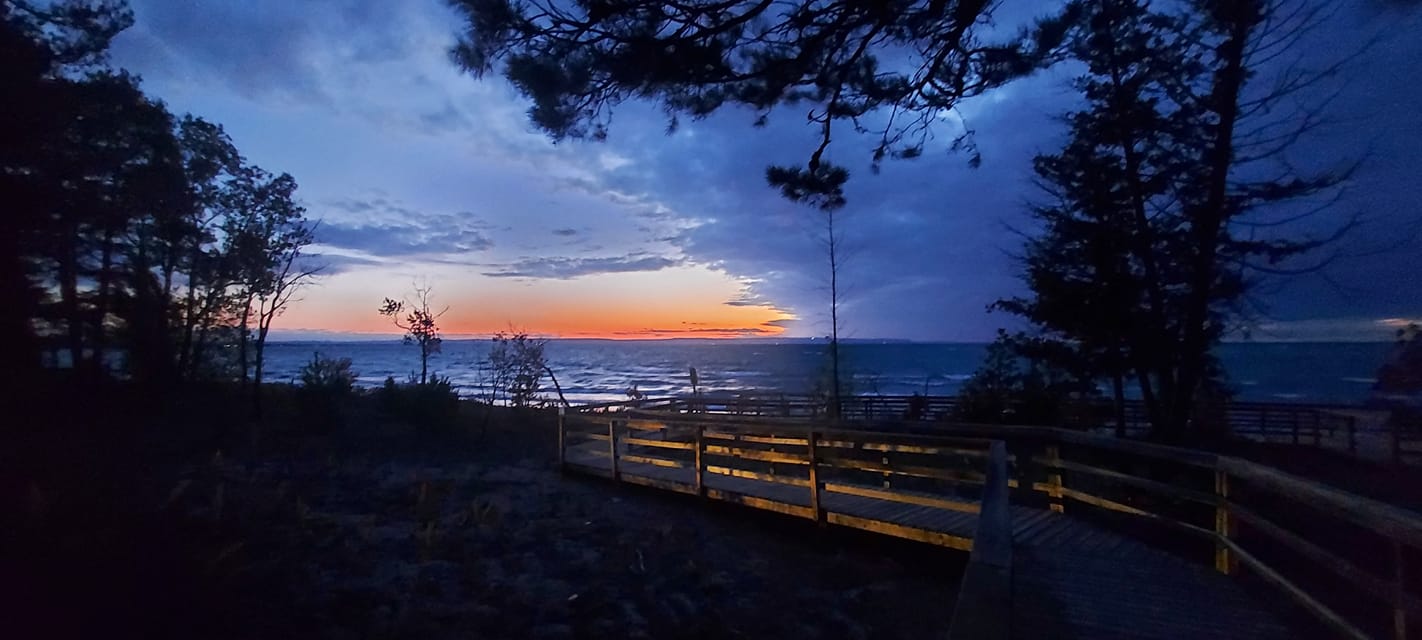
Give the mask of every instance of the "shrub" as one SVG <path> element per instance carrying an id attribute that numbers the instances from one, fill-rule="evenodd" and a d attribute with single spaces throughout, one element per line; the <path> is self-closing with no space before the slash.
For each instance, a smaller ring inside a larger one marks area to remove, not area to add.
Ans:
<path id="1" fill-rule="evenodd" d="M 312 360 L 304 365 L 300 373 L 301 385 L 298 392 L 298 408 L 301 424 L 309 431 L 322 434 L 329 433 L 341 426 L 342 420 L 341 410 L 344 403 L 351 394 L 357 374 L 351 370 L 351 360 L 347 358 L 334 359 L 322 357 L 319 352 L 313 354 Z"/>
<path id="2" fill-rule="evenodd" d="M 495 393 L 503 392 L 507 405 L 517 407 L 527 407 L 537 404 L 543 376 L 548 367 L 544 352 L 546 340 L 529 337 L 526 332 L 514 330 L 508 332 L 499 332 L 494 336 L 488 359 L 494 378 Z"/>
<path id="3" fill-rule="evenodd" d="M 387 418 L 409 424 L 418 432 L 429 434 L 448 434 L 454 431 L 458 423 L 460 405 L 458 395 L 449 377 L 430 376 L 424 384 L 415 381 L 399 384 L 390 376 L 378 392 L 382 410 Z"/>
<path id="4" fill-rule="evenodd" d="M 1042 358 L 1024 357 L 1022 340 L 999 330 L 997 339 L 989 345 L 983 363 L 961 389 L 958 395 L 955 418 L 968 422 L 1046 425 L 1062 425 L 1066 409 L 1073 397 L 1091 395 L 1094 391 L 1090 382 L 1051 365 Z"/>

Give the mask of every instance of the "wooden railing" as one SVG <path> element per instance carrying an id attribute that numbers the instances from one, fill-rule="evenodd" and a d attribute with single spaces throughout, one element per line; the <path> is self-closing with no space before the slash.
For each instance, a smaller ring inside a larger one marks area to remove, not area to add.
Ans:
<path id="1" fill-rule="evenodd" d="M 1422 547 L 1422 515 L 1338 490 L 1246 460 L 1209 453 L 1117 439 L 1052 428 L 955 425 L 954 433 L 1003 439 L 1028 477 L 1019 478 L 1019 493 L 1044 496 L 1048 507 L 1069 514 L 1111 520 L 1190 555 L 1192 548 L 1207 552 L 1218 572 L 1243 575 L 1276 588 L 1343 637 L 1407 639 L 1408 620 L 1422 620 L 1422 601 L 1417 595 L 1418 575 L 1408 575 Z M 1019 503 L 1035 499 L 1024 494 Z"/>
<path id="2" fill-rule="evenodd" d="M 1369 438 L 1380 444 L 1373 448 L 1387 450 L 1380 454 L 1398 464 L 1422 454 L 1415 446 L 1422 438 L 1422 431 L 1415 434 L 1391 424 L 1363 429 L 1347 407 L 1308 404 L 1233 402 L 1221 405 L 1214 415 L 1202 415 L 1202 419 L 1217 422 L 1206 428 L 1225 428 L 1234 435 L 1259 442 L 1314 446 L 1359 455 L 1361 438 Z M 579 413 L 607 413 L 634 409 L 673 412 L 788 418 L 823 419 L 828 415 L 826 399 L 810 395 L 759 392 L 733 395 L 688 396 L 602 403 L 573 408 Z M 840 420 L 846 422 L 916 421 L 937 423 L 954 421 L 958 398 L 950 396 L 848 396 L 840 399 Z M 1066 407 L 1061 425 L 1050 425 L 1073 429 L 1101 429 L 1116 433 L 1122 425 L 1127 437 L 1139 437 L 1148 434 L 1151 426 L 1143 403 L 1129 400 L 1124 407 L 1124 425 L 1118 424 L 1114 405 L 1104 400 Z"/>
<path id="3" fill-rule="evenodd" d="M 560 419 L 560 462 L 569 450 L 588 451 L 590 442 L 611 462 L 611 475 L 619 477 L 619 464 L 636 463 L 690 470 L 696 479 L 685 492 L 706 495 L 708 473 L 764 481 L 808 491 L 810 508 L 787 505 L 773 510 L 918 539 L 928 535 L 825 513 L 823 497 L 838 493 L 974 513 L 993 509 L 999 453 L 990 443 L 1002 441 L 1003 483 L 1013 503 L 1101 521 L 1213 565 L 1215 570 L 1272 586 L 1345 638 L 1409 638 L 1409 621 L 1422 620 L 1418 556 L 1422 554 L 1422 518 L 1416 513 L 1350 494 L 1243 459 L 1049 427 L 956 424 L 936 425 L 931 433 L 914 433 L 918 423 L 878 424 L 875 429 L 832 427 L 796 419 L 707 414 L 671 414 L 630 410 L 604 416 L 568 414 Z M 928 541 L 965 550 L 975 547 L 971 540 L 950 537 Z M 989 556 L 977 558 L 984 563 L 1002 562 Z M 980 527 L 977 536 L 994 535 Z"/>
<path id="4" fill-rule="evenodd" d="M 989 453 L 989 440 L 945 435 L 922 435 L 808 426 L 804 420 L 759 418 L 750 424 L 740 417 L 711 414 L 670 416 L 638 411 L 625 411 L 605 416 L 565 414 L 560 417 L 560 464 L 567 464 L 570 455 L 603 459 L 614 479 L 703 496 L 716 491 L 709 477 L 717 476 L 770 483 L 801 496 L 776 505 L 760 500 L 754 506 L 831 524 L 838 524 L 966 550 L 971 547 L 971 536 L 921 530 L 834 511 L 824 506 L 828 495 L 850 496 L 977 514 Z M 686 473 L 684 482 L 671 482 L 644 474 L 639 478 L 623 472 L 630 463 Z M 745 502 L 754 499 L 738 497 L 732 501 Z"/>

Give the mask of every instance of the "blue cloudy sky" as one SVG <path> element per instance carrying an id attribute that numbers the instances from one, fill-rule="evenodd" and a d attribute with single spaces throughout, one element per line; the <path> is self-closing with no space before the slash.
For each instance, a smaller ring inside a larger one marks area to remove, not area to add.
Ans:
<path id="1" fill-rule="evenodd" d="M 244 2 L 134 0 L 136 24 L 115 42 L 113 62 L 143 76 L 146 89 L 178 112 L 191 112 L 223 124 L 251 162 L 296 176 L 309 214 L 321 220 L 318 250 L 330 271 L 280 322 L 287 336 L 388 331 L 373 309 L 384 296 L 397 296 L 416 281 L 431 284 L 453 333 L 481 334 L 513 325 L 555 336 L 825 335 L 825 262 L 815 213 L 785 201 L 763 183 L 766 164 L 803 164 L 816 134 L 799 111 L 777 111 L 766 128 L 751 128 L 754 114 L 731 109 L 667 133 L 653 105 L 622 105 L 606 142 L 551 142 L 526 123 L 525 104 L 499 77 L 478 81 L 457 71 L 445 55 L 461 24 L 441 2 L 251 0 Z M 877 176 L 869 172 L 869 140 L 837 139 L 831 158 L 854 172 L 844 217 L 849 238 L 844 333 L 853 337 L 983 341 L 1012 319 L 984 311 L 993 300 L 1020 292 L 1014 258 L 1025 205 L 1032 200 L 1030 157 L 1056 148 L 1063 132 L 1057 117 L 1075 104 L 1067 68 L 1024 80 L 965 105 L 961 115 L 976 132 L 984 164 L 971 170 L 962 156 L 935 149 L 919 160 L 888 162 Z M 1416 3 L 1357 0 L 1303 44 L 1303 56 L 1318 58 L 1356 49 L 1371 36 L 1381 40 L 1347 68 L 1343 95 L 1332 104 L 1337 123 L 1297 152 L 1296 162 L 1309 166 L 1365 158 L 1336 215 L 1362 214 L 1365 223 L 1344 240 L 1328 270 L 1261 286 L 1254 336 L 1267 339 L 1379 336 L 1393 319 L 1422 317 L 1417 231 L 1422 210 L 1422 37 L 1422 11 Z M 1044 3 L 1008 2 L 999 19 L 1007 26 L 1043 10 Z"/>

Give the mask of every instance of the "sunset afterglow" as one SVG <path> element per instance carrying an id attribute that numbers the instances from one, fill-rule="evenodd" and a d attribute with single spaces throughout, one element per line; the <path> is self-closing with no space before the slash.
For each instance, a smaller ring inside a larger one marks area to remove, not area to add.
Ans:
<path id="1" fill-rule="evenodd" d="M 723 273 L 699 266 L 680 266 L 657 271 L 589 275 L 574 279 L 527 280 L 461 276 L 456 272 L 411 279 L 369 269 L 338 274 L 305 292 L 302 300 L 277 322 L 278 331 L 314 330 L 337 333 L 388 334 L 396 330 L 374 311 L 383 297 L 400 297 L 417 281 L 433 288 L 433 307 L 447 310 L 440 320 L 447 336 L 483 336 L 512 327 L 549 337 L 630 339 L 771 337 L 782 334 L 792 315 L 769 305 L 739 303 L 746 284 Z"/>

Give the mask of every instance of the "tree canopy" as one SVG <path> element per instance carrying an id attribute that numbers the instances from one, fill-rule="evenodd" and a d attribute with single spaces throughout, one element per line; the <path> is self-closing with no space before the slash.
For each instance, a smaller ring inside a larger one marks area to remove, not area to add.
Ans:
<path id="1" fill-rule="evenodd" d="M 467 18 L 468 29 L 450 53 L 459 64 L 476 76 L 501 72 L 531 101 L 530 120 L 554 138 L 605 138 L 614 108 L 628 99 L 652 100 L 666 113 L 668 130 L 675 130 L 681 117 L 700 118 L 730 104 L 754 109 L 762 126 L 777 106 L 809 105 L 807 118 L 822 132 L 804 167 L 780 167 L 768 174 L 769 181 L 794 199 L 840 201 L 847 172 L 822 159 L 838 129 L 876 136 L 873 163 L 888 157 L 916 157 L 961 101 L 1034 70 L 1058 42 L 1071 14 L 1041 23 L 1029 36 L 986 42 L 978 33 L 989 20 L 993 3 L 986 0 L 945 0 L 873 2 L 769 0 L 696 0 L 685 2 L 584 0 L 577 2 L 489 0 L 454 0 L 450 3 Z M 973 149 L 966 131 L 956 131 L 953 146 Z"/>

